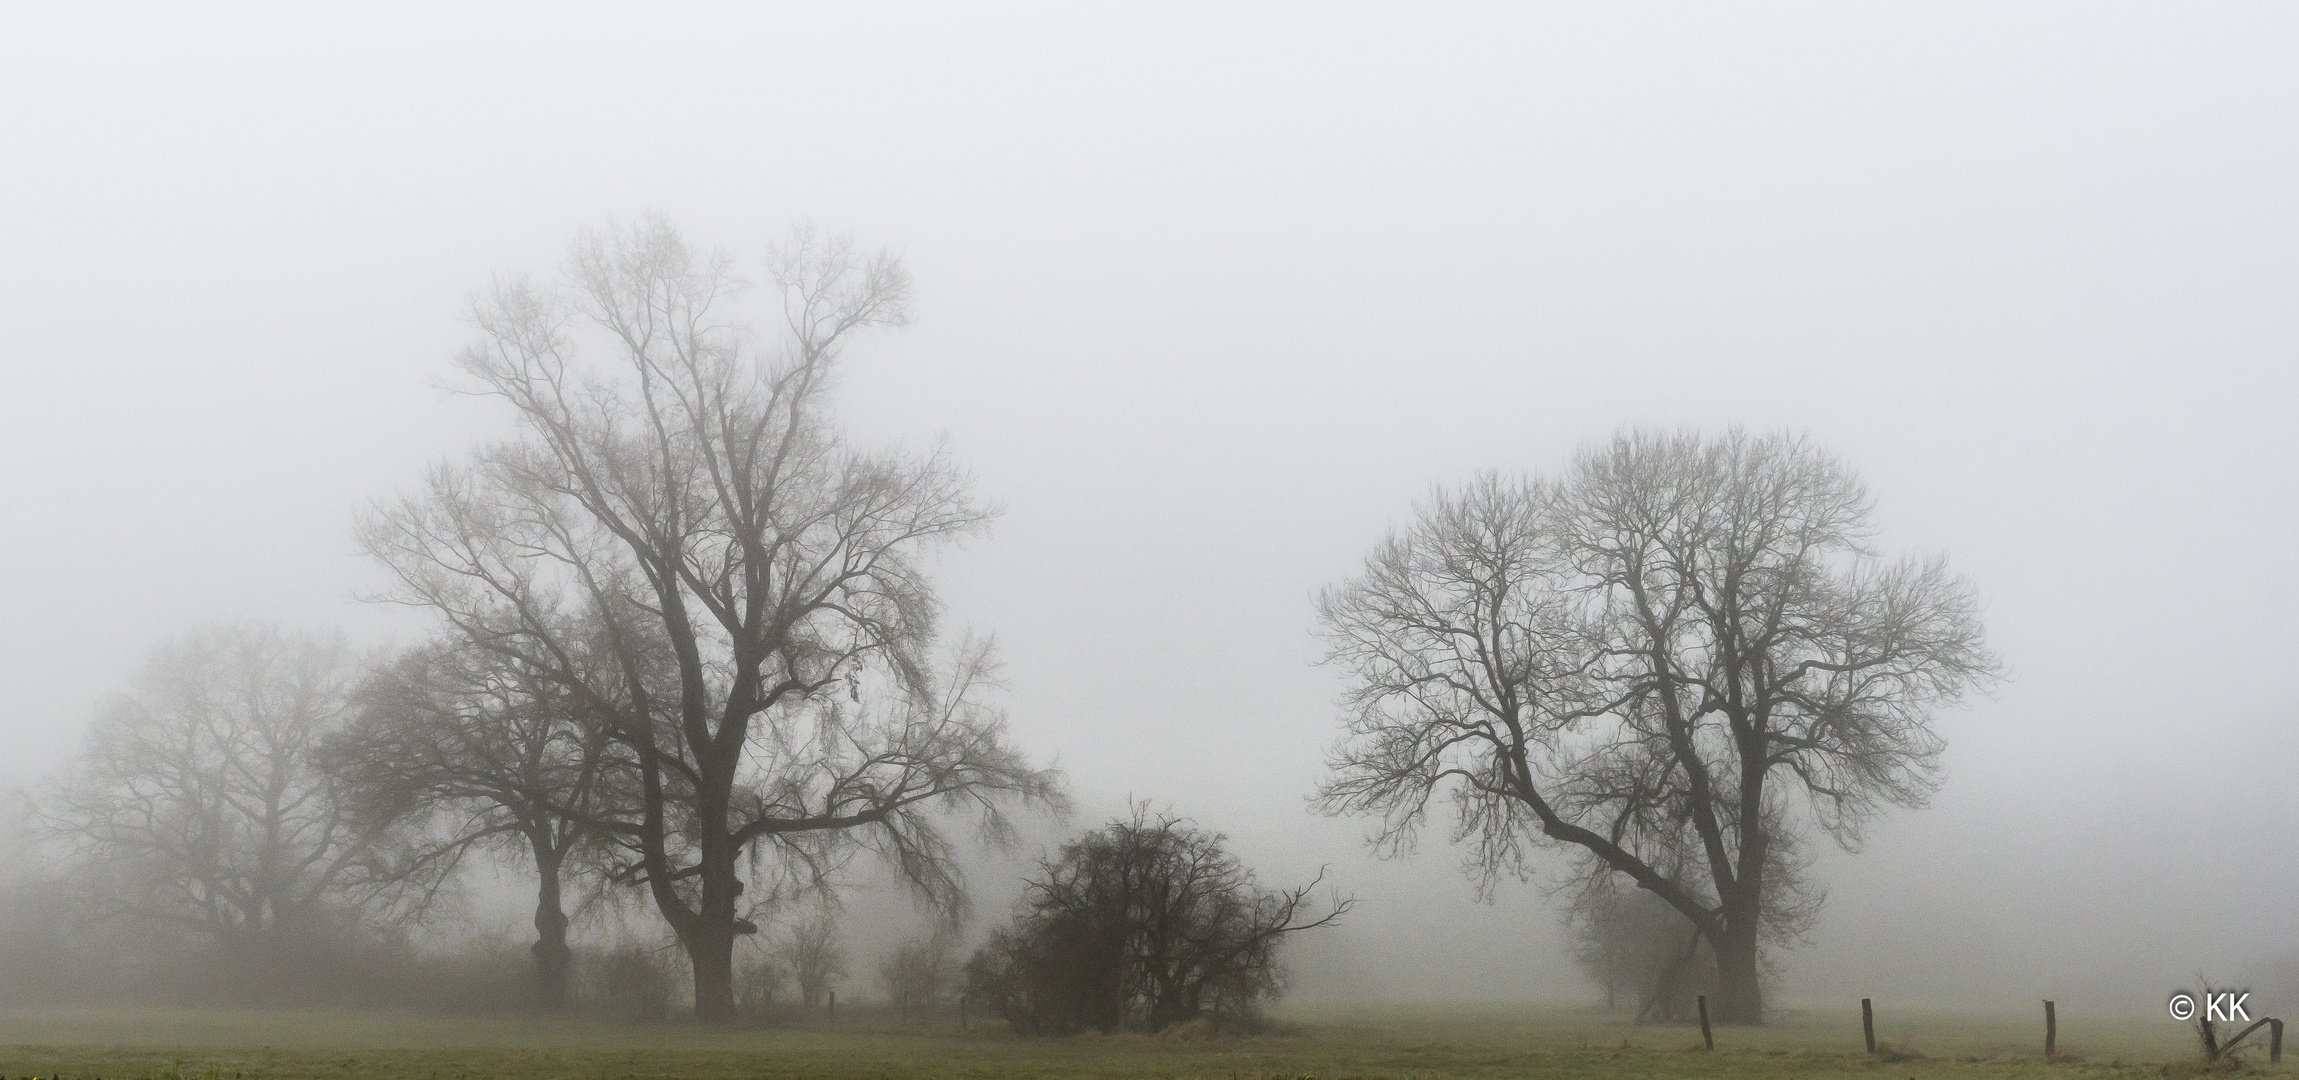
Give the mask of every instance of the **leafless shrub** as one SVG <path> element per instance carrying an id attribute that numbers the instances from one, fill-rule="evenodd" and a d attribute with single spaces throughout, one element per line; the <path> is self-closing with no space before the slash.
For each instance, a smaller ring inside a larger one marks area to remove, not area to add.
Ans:
<path id="1" fill-rule="evenodd" d="M 1259 1004 L 1283 988 L 1278 951 L 1286 935 L 1336 923 L 1355 902 L 1335 895 L 1322 909 L 1310 897 L 1323 878 L 1291 889 L 1265 889 L 1225 846 L 1225 837 L 1136 804 L 1133 815 L 1064 845 L 1057 857 L 1043 860 L 1009 927 L 998 930 L 967 964 L 968 993 L 1023 1034 L 1070 1034 L 1132 1027 L 1154 1032 L 1209 1015 L 1239 1023 L 1255 1021 Z"/>

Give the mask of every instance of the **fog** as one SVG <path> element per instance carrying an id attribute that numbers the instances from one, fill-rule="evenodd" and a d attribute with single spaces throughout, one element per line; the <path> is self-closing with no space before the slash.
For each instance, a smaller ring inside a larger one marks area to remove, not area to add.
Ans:
<path id="1" fill-rule="evenodd" d="M 1948 780 L 1929 808 L 1889 813 L 1856 855 L 1818 843 L 1829 901 L 1806 945 L 1778 957 L 1784 1001 L 1879 998 L 2022 1006 L 2040 996 L 2138 1009 L 2199 972 L 2268 989 L 2293 958 L 2295 706 L 2280 679 L 2295 652 L 2299 468 L 2299 12 L 2274 6 L 2064 5 L 1563 8 L 1018 7 L 420 8 L 365 15 L 297 8 L 16 10 L 0 43 L 0 567 L 1 782 L 39 789 L 154 644 L 217 618 L 257 617 L 404 644 L 424 632 L 420 617 L 360 600 L 385 582 L 350 536 L 355 513 L 418 482 L 426 465 L 511 430 L 500 404 L 448 392 L 469 294 L 499 273 L 551 273 L 575 229 L 655 211 L 759 271 L 766 244 L 801 218 L 901 251 L 917 281 L 916 325 L 859 338 L 842 371 L 836 414 L 866 443 L 947 446 L 1004 515 L 934 568 L 949 624 L 997 636 L 1016 744 L 1066 771 L 1084 828 L 1145 797 L 1222 831 L 1267 882 L 1305 881 L 1322 867 L 1361 907 L 1293 957 L 1300 999 L 1589 997 L 1541 881 L 1504 884 L 1486 906 L 1439 828 L 1409 860 L 1374 859 L 1361 822 L 1308 811 L 1339 716 L 1311 605 L 1432 489 L 1488 469 L 1558 471 L 1577 448 L 1631 427 L 1802 431 L 1849 462 L 1877 497 L 1883 550 L 1943 553 L 1977 584 L 2008 681 L 1938 719 Z M 1014 867 L 1061 832 L 1041 824 L 1025 851 L 975 868 L 985 918 L 1003 913 Z M 903 901 L 864 894 L 855 909 L 894 920 Z"/>

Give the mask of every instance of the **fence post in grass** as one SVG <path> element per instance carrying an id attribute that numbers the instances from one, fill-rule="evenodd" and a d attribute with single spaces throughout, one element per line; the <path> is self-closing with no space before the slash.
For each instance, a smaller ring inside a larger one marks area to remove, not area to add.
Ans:
<path id="1" fill-rule="evenodd" d="M 2051 1000 L 2043 1001 L 2046 1024 L 2045 1055 L 2047 1061 L 2053 1060 L 2056 1053 L 2056 1016 L 2055 1003 Z"/>
<path id="2" fill-rule="evenodd" d="M 1705 994 L 1696 997 L 1701 1032 L 1706 1050 L 1713 1051 L 1714 1046 Z"/>
<path id="3" fill-rule="evenodd" d="M 1873 1023 L 1872 1003 L 1870 998 L 1861 999 L 1863 1027 L 1866 1049 L 1869 1054 L 1874 1054 L 1876 1050 L 1876 1042 Z"/>
<path id="4" fill-rule="evenodd" d="M 2270 1063 L 2279 1063 L 2282 1050 L 2282 1042 L 2284 1023 L 2282 1019 L 2270 1019 Z"/>
<path id="5" fill-rule="evenodd" d="M 835 990 L 831 990 L 828 994 L 826 1013 L 826 1019 L 834 1019 L 835 1015 L 836 995 Z"/>

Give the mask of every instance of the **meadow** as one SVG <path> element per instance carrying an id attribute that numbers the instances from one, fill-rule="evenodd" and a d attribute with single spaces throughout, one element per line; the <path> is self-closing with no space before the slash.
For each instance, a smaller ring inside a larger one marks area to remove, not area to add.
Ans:
<path id="1" fill-rule="evenodd" d="M 1878 1054 L 1863 1050 L 1856 1002 L 1847 1008 L 1792 1010 L 1762 1029 L 1718 1029 L 1718 1050 L 1703 1052 L 1696 1027 L 1633 1025 L 1617 1014 L 1574 1007 L 1396 1005 L 1288 1009 L 1272 1032 L 1255 1035 L 1180 1033 L 1025 1040 L 992 1025 L 961 1034 L 954 1022 L 901 1026 L 863 1012 L 831 1023 L 713 1030 L 688 1023 L 618 1024 L 572 1019 L 462 1018 L 366 1012 L 52 1008 L 0 1010 L 0 1076 L 134 1080 L 372 1077 L 441 1080 L 489 1077 L 567 1080 L 978 1077 L 1085 1078 L 1601 1077 L 1778 1080 L 1831 1077 L 1985 1080 L 2021 1078 L 2178 1077 L 2205 1073 L 2183 1028 L 2166 1020 L 2062 1018 L 2059 1059 L 2043 1060 L 2039 1017 L 1935 1012 L 1880 1012 Z M 2274 1077 L 2292 1067 L 2266 1064 L 2263 1047 L 2230 1071 Z"/>

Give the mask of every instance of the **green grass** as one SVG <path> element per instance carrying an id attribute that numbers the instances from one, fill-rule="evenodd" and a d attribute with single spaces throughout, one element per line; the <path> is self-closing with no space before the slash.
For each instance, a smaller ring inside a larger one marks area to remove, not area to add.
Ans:
<path id="1" fill-rule="evenodd" d="M 1879 1039 L 1917 1053 L 1864 1054 L 1856 1003 L 1848 1009 L 1794 1011 L 1762 1029 L 1719 1029 L 1716 1053 L 1701 1053 L 1692 1027 L 1636 1026 L 1603 1012 L 1563 1007 L 1366 1006 L 1291 1010 L 1275 1035 L 1193 1038 L 1137 1036 L 1019 1039 L 994 1030 L 962 1035 L 952 1025 L 906 1028 L 855 1017 L 834 1025 L 717 1031 L 686 1023 L 621 1025 L 590 1021 L 443 1017 L 325 1011 L 22 1009 L 0 1011 L 0 1076 L 148 1078 L 404 1078 L 416 1080 L 588 1078 L 979 1077 L 1181 1078 L 1186 1077 L 1600 1077 L 1756 1080 L 1857 1077 L 1867 1080 L 2095 1080 L 2192 1075 L 2193 1050 L 2179 1026 L 2168 1021 L 2108 1023 L 2063 1016 L 2060 1047 L 2079 1061 L 2043 1062 L 2039 1018 L 1886 1011 L 1879 1014 Z M 2291 1068 L 2263 1065 L 2263 1050 L 2244 1071 L 2279 1078 Z"/>

